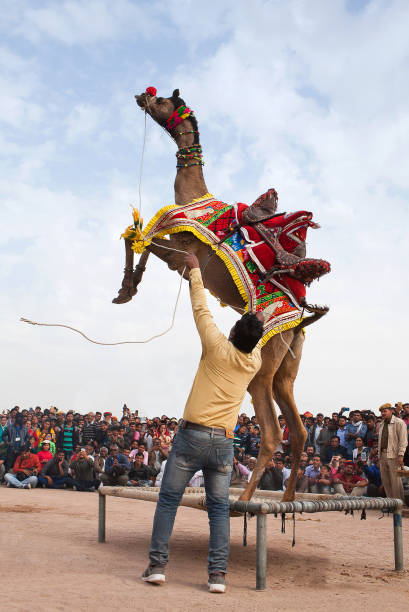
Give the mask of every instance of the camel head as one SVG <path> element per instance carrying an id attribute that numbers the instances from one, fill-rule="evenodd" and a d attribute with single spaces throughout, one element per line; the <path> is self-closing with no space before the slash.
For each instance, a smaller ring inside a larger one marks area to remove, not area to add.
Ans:
<path id="1" fill-rule="evenodd" d="M 193 130 L 197 133 L 197 123 L 196 119 L 193 115 L 193 111 L 186 107 L 184 100 L 180 96 L 179 89 L 175 89 L 171 97 L 166 98 L 156 96 L 157 90 L 153 87 L 148 87 L 144 93 L 134 96 L 139 107 L 152 117 L 157 123 L 166 129 L 174 139 L 177 131 L 176 129 L 184 119 L 189 119 Z"/>

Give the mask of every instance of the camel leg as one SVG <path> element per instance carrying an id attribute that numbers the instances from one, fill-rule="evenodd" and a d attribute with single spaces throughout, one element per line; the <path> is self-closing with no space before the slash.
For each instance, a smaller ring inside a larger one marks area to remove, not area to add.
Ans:
<path id="1" fill-rule="evenodd" d="M 263 347 L 262 354 L 263 360 L 261 368 L 251 382 L 248 389 L 252 397 L 256 416 L 260 427 L 261 435 L 261 442 L 257 462 L 250 481 L 239 500 L 246 501 L 250 500 L 264 472 L 267 463 L 271 458 L 275 450 L 282 440 L 282 434 L 274 406 L 272 388 L 272 383 L 275 373 L 278 369 L 288 350 L 279 336 L 275 336 Z M 290 330 L 284 334 L 287 343 L 291 342 L 294 332 Z"/>
<path id="2" fill-rule="evenodd" d="M 142 252 L 142 253 L 138 263 L 135 267 L 133 274 L 132 281 L 132 291 L 133 291 L 132 295 L 135 295 L 137 292 L 137 288 L 142 279 L 144 273 L 146 269 L 146 264 L 149 257 L 150 252 L 146 250 Z"/>
<path id="3" fill-rule="evenodd" d="M 125 259 L 124 278 L 123 276 L 122 284 L 117 297 L 112 300 L 112 302 L 118 304 L 125 303 L 131 300 L 134 293 L 132 293 L 133 289 L 133 285 L 132 280 L 133 272 L 134 252 L 131 247 L 131 242 L 127 240 L 124 240 L 125 248 Z"/>
<path id="4" fill-rule="evenodd" d="M 274 397 L 285 419 L 291 433 L 292 468 L 283 497 L 283 501 L 294 501 L 297 474 L 301 456 L 307 436 L 307 434 L 300 417 L 294 400 L 293 389 L 294 383 L 298 372 L 304 339 L 304 335 L 301 331 L 297 331 L 291 344 L 291 348 L 295 356 L 295 358 L 288 352 L 283 360 L 274 377 L 273 383 Z"/>

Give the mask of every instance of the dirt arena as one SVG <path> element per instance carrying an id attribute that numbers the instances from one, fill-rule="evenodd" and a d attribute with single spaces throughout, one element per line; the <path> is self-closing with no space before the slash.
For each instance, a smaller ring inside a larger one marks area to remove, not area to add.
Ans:
<path id="1" fill-rule="evenodd" d="M 380 512 L 370 511 L 366 521 L 361 521 L 359 512 L 352 517 L 339 513 L 299 516 L 296 521 L 296 546 L 292 549 L 292 521 L 288 522 L 285 534 L 281 534 L 281 520 L 268 516 L 268 558 L 267 591 L 255 592 L 255 545 L 256 519 L 249 520 L 247 549 L 242 546 L 243 519 L 233 518 L 227 593 L 223 595 L 208 594 L 206 567 L 208 528 L 205 512 L 180 507 L 171 544 L 171 562 L 168 569 L 166 586 L 155 586 L 142 583 L 140 575 L 146 565 L 154 503 L 107 497 L 107 543 L 97 543 L 98 494 L 40 490 L 27 491 L 1 487 L 0 492 L 0 533 L 3 595 L 1 609 L 26 612 L 71 611 L 97 611 L 108 607 L 115 610 L 204 611 L 210 609 L 246 611 L 294 611 L 362 608 L 376 611 L 409 608 L 409 519 L 404 519 L 404 553 L 406 572 L 397 575 L 393 571 L 393 525 L 391 516 L 379 520 Z"/>

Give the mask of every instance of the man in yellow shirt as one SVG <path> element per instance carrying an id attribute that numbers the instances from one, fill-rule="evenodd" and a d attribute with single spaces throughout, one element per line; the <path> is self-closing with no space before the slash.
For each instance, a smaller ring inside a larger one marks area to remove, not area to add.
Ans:
<path id="1" fill-rule="evenodd" d="M 228 495 L 233 459 L 233 433 L 239 410 L 249 383 L 261 366 L 261 340 L 263 333 L 263 313 L 246 314 L 234 325 L 227 339 L 218 329 L 208 308 L 198 261 L 194 254 L 188 254 L 184 260 L 190 272 L 190 291 L 193 314 L 202 345 L 202 353 L 199 366 L 186 405 L 182 423 L 176 436 L 166 465 L 154 519 L 151 543 L 149 554 L 150 562 L 142 576 L 142 580 L 158 584 L 165 581 L 165 568 L 168 561 L 168 546 L 177 509 L 185 488 L 196 471 L 203 470 L 210 529 L 208 564 L 209 581 L 208 585 L 211 592 L 224 592 L 229 550 L 229 499 Z"/>

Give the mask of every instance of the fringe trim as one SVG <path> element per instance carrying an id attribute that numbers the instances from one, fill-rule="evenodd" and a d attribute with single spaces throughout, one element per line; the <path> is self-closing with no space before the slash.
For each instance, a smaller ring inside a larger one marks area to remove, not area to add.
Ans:
<path id="1" fill-rule="evenodd" d="M 166 235 L 174 234 L 185 231 L 192 233 L 200 240 L 212 248 L 215 253 L 222 259 L 232 278 L 246 306 L 248 306 L 249 299 L 242 283 L 239 275 L 234 266 L 231 262 L 228 255 L 213 244 L 195 228 L 191 226 L 185 226 L 181 225 L 176 227 L 165 230 L 155 235 L 155 238 L 162 238 Z"/>
<path id="2" fill-rule="evenodd" d="M 293 321 L 279 325 L 268 332 L 262 337 L 261 344 L 262 347 L 274 336 L 282 332 L 295 327 L 299 325 L 299 323 L 303 320 L 303 316 Z"/>

